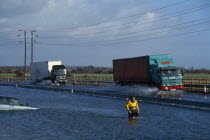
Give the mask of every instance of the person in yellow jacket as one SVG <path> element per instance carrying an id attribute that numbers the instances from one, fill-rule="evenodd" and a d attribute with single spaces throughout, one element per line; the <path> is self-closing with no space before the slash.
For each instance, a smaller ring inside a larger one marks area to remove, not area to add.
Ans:
<path id="1" fill-rule="evenodd" d="M 129 101 L 127 102 L 126 107 L 126 108 L 128 112 L 128 116 L 131 117 L 138 117 L 139 115 L 139 108 L 138 103 L 134 96 L 131 96 Z"/>

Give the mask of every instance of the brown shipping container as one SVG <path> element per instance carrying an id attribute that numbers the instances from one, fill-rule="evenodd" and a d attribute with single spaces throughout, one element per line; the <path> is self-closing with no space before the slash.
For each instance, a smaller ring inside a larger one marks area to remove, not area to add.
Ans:
<path id="1" fill-rule="evenodd" d="M 131 82 L 136 83 L 141 82 L 139 83 L 145 82 L 149 82 L 150 77 L 149 79 L 148 61 L 148 56 L 142 56 L 144 57 L 129 58 L 113 60 L 113 65 L 114 81 L 117 82 L 122 83 L 126 82 L 133 83 Z"/>

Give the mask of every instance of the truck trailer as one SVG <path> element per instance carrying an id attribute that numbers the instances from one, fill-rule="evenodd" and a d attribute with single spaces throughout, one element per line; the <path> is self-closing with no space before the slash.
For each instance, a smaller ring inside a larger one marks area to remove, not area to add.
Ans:
<path id="1" fill-rule="evenodd" d="M 174 62 L 170 55 L 149 55 L 145 56 L 132 58 L 129 58 L 113 60 L 113 68 L 114 82 L 118 84 L 124 85 L 137 84 L 146 84 L 159 87 L 161 90 L 182 89 L 184 88 L 182 81 L 183 75 L 182 77 L 182 72 L 180 68 L 176 67 Z"/>
<path id="2" fill-rule="evenodd" d="M 30 69 L 31 73 L 31 77 L 32 83 L 38 83 L 45 80 L 51 80 L 52 83 L 66 84 L 67 83 L 66 74 L 66 69 L 64 65 L 63 65 L 61 61 L 45 61 L 41 62 L 37 62 L 31 63 Z"/>

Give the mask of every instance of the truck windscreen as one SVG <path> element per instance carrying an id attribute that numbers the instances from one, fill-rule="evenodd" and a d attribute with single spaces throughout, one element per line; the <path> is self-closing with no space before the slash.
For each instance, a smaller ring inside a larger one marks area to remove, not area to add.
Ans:
<path id="1" fill-rule="evenodd" d="M 162 77 L 166 77 L 177 76 L 181 76 L 182 75 L 180 70 L 178 69 L 173 69 L 171 70 L 161 70 L 160 73 L 161 78 Z"/>
<path id="2" fill-rule="evenodd" d="M 66 70 L 64 69 L 55 69 L 54 72 L 55 75 L 66 75 Z"/>

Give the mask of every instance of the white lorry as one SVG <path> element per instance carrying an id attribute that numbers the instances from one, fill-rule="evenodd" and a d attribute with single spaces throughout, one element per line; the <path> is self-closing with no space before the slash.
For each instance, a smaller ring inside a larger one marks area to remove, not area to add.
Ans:
<path id="1" fill-rule="evenodd" d="M 44 61 L 42 62 L 37 62 L 31 63 L 30 69 L 31 73 L 31 77 L 32 83 L 38 83 L 45 80 L 51 80 L 52 83 L 66 84 L 67 83 L 66 74 L 66 70 L 64 64 L 63 66 L 61 61 Z"/>

